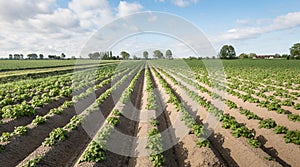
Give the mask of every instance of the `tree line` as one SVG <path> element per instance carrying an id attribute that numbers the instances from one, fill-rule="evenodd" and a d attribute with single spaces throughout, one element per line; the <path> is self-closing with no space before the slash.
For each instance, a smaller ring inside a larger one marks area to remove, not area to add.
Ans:
<path id="1" fill-rule="evenodd" d="M 254 53 L 248 53 L 250 54 L 242 53 L 237 57 L 236 54 L 234 47 L 231 45 L 226 45 L 222 46 L 218 55 L 219 58 L 224 59 L 236 59 L 238 58 L 243 59 L 252 58 L 263 57 L 261 58 L 266 57 L 271 58 L 269 57 L 276 58 L 284 58 L 288 60 L 295 59 L 300 59 L 300 43 L 296 43 L 288 50 L 290 50 L 290 54 L 281 54 L 283 55 L 277 54 L 271 55 L 259 56 Z"/>
<path id="2" fill-rule="evenodd" d="M 127 51 L 122 51 L 120 52 L 120 56 L 114 56 L 112 52 L 113 51 L 105 51 L 103 52 L 99 52 L 89 53 L 88 55 L 89 59 L 108 60 L 129 60 L 131 56 Z M 153 55 L 152 55 L 154 59 L 173 59 L 173 55 L 171 50 L 170 49 L 166 51 L 165 56 L 162 51 L 158 50 L 153 51 Z M 148 58 L 149 60 L 149 53 L 148 51 L 144 51 L 143 54 L 143 58 L 147 60 Z M 132 59 L 135 60 L 141 59 L 142 58 L 138 58 L 135 54 L 134 56 L 133 54 Z"/>
<path id="3" fill-rule="evenodd" d="M 43 54 L 29 53 L 31 54 L 27 54 L 25 58 L 23 54 L 9 54 L 9 59 L 12 60 L 18 60 L 29 59 L 33 60 L 38 59 L 45 59 L 44 55 Z M 63 52 L 60 56 L 54 55 L 48 55 L 48 59 L 65 59 L 66 57 L 66 56 Z"/>

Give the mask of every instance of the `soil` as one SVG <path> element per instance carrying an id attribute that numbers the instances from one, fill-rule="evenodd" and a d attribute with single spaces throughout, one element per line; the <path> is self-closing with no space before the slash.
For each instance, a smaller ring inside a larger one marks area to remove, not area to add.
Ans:
<path id="1" fill-rule="evenodd" d="M 284 166 L 295 165 L 297 164 L 297 155 L 299 155 L 299 149 L 295 149 L 295 146 L 292 144 L 286 144 L 283 140 L 283 135 L 276 135 L 272 129 L 258 129 L 258 120 L 249 120 L 244 116 L 240 114 L 238 110 L 229 110 L 226 106 L 223 111 L 235 117 L 238 122 L 243 123 L 250 129 L 254 129 L 259 140 L 264 144 L 261 150 L 265 152 L 269 156 L 273 157 L 277 162 Z M 236 103 L 237 105 L 242 107 L 248 109 L 263 118 L 267 118 L 272 115 L 271 112 L 266 111 L 262 112 L 263 109 L 253 104 L 245 102 L 233 96 L 229 95 L 225 93 L 225 97 Z M 284 122 L 288 127 L 297 129 L 297 125 L 293 127 L 293 123 L 289 121 L 282 121 L 285 117 L 274 112 L 273 112 L 276 122 L 280 122 Z M 211 100 L 211 98 L 206 94 L 202 94 L 206 99 Z M 196 88 L 189 86 L 188 88 L 192 90 Z M 207 85 L 206 87 L 212 90 Z"/>

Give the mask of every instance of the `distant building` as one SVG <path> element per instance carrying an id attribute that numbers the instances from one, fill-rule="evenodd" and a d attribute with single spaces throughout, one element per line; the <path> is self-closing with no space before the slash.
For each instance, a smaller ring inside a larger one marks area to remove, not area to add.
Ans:
<path id="1" fill-rule="evenodd" d="M 274 59 L 274 55 L 257 55 L 252 58 L 254 59 Z"/>

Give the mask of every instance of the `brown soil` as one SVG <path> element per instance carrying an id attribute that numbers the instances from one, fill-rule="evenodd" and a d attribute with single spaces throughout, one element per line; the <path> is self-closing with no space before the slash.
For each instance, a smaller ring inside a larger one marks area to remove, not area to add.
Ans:
<path id="1" fill-rule="evenodd" d="M 97 163 L 88 163 L 86 162 L 78 164 L 75 166 L 87 167 L 85 166 L 103 167 L 112 166 L 116 167 L 121 166 L 128 166 L 130 162 L 134 162 L 132 158 L 128 156 L 122 156 L 127 154 L 130 149 L 133 153 L 136 146 L 136 141 L 128 141 L 127 139 L 123 138 L 119 138 L 119 135 L 112 133 L 109 139 L 110 142 L 107 144 L 108 150 L 106 154 L 107 159 L 105 161 Z M 139 112 L 137 111 L 141 106 L 141 102 L 143 86 L 144 77 L 144 73 L 143 70 L 134 88 L 134 90 L 131 96 L 131 103 L 125 105 L 122 112 L 123 112 L 126 117 L 124 116 L 120 117 L 120 124 L 115 128 L 118 132 L 131 136 L 136 136 L 138 131 L 138 122 L 134 121 L 135 120 L 130 118 L 139 116 Z M 111 146 L 112 147 L 118 147 L 119 151 L 117 155 L 116 153 L 109 151 Z M 134 106 L 130 105 L 133 104 Z M 118 142 L 117 146 L 116 145 Z"/>
<path id="2" fill-rule="evenodd" d="M 175 152 L 177 162 L 177 166 L 226 166 L 222 160 L 223 158 L 211 148 L 200 148 L 196 146 L 196 143 L 197 139 L 194 135 L 190 135 L 186 134 L 180 141 L 177 145 L 174 146 L 176 153 Z M 167 110 L 169 115 L 170 121 L 174 127 L 175 135 L 179 133 L 180 128 L 185 127 L 184 123 L 181 121 L 178 123 L 176 120 L 179 114 L 176 110 L 173 104 L 168 104 L 166 110 Z M 166 99 L 164 99 L 165 105 L 168 98 L 168 95 L 164 92 L 162 87 L 158 84 L 159 86 L 158 87 L 161 93 L 161 94 L 165 94 L 161 97 L 166 97 Z M 186 98 L 181 97 L 177 96 L 181 100 Z M 154 77 L 156 82 L 157 83 L 159 82 L 158 81 L 156 77 Z M 172 89 L 174 90 L 178 91 L 177 87 L 176 89 Z M 173 123 L 177 123 L 177 125 Z"/>
<path id="3" fill-rule="evenodd" d="M 258 121 L 256 120 L 247 120 L 245 116 L 241 115 L 240 115 L 238 110 L 229 110 L 226 106 L 224 112 L 229 114 L 235 117 L 238 122 L 245 123 L 247 127 L 251 129 L 254 128 L 259 139 L 264 145 L 262 148 L 262 150 L 277 160 L 280 164 L 284 166 L 295 165 L 297 164 L 297 158 L 293 156 L 295 155 L 295 156 L 299 155 L 299 149 L 294 149 L 296 148 L 292 144 L 288 144 L 284 143 L 283 139 L 283 135 L 277 135 L 271 130 L 265 129 L 261 129 L 257 128 L 258 126 Z M 269 112 L 264 112 L 256 110 L 254 110 L 258 108 L 256 105 L 252 106 L 250 106 L 254 104 L 243 102 L 239 99 L 230 95 L 226 94 L 226 98 L 231 100 L 236 103 L 236 104 L 245 108 L 249 109 L 256 114 L 264 118 L 268 117 L 272 114 Z M 280 116 L 281 117 L 277 117 L 276 121 L 285 118 L 280 115 L 275 113 L 276 116 Z M 206 94 L 204 95 L 203 95 L 206 99 L 211 100 L 211 98 Z M 196 88 L 188 87 L 192 90 Z M 287 122 L 289 126 L 293 126 L 288 122 Z"/>
<path id="4" fill-rule="evenodd" d="M 92 103 L 92 101 L 89 97 L 81 101 L 76 104 L 76 111 L 74 106 L 67 109 L 60 115 L 55 115 L 47 120 L 45 124 L 40 125 L 33 128 L 28 131 L 28 134 L 17 137 L 9 142 L 5 147 L 5 151 L 1 155 L 0 160 L 2 165 L 7 166 L 15 166 L 37 148 L 39 147 L 44 140 L 49 134 L 52 130 L 58 127 L 61 127 L 68 123 L 71 118 L 79 112 L 80 113 Z M 109 84 L 104 87 L 96 91 L 95 93 L 97 97 L 110 87 Z"/>
<path id="5" fill-rule="evenodd" d="M 138 166 L 136 167 L 150 166 L 152 165 L 148 157 L 149 156 L 143 156 L 137 151 L 141 150 L 146 151 L 144 152 L 150 153 L 150 150 L 146 148 L 147 144 L 147 142 L 140 140 L 141 141 L 137 141 L 135 150 L 136 154 L 136 157 L 130 159 L 128 167 L 129 166 Z M 137 133 L 136 137 L 139 139 L 140 138 L 146 138 L 149 131 L 152 127 L 153 126 L 149 123 L 151 122 L 140 122 L 142 121 L 138 122 L 138 126 Z M 148 92 L 147 94 L 146 88 L 147 84 L 146 83 L 146 79 L 144 79 L 143 86 L 140 111 L 140 116 L 143 115 L 147 115 L 148 110 L 145 109 L 147 104 Z"/>
<path id="6" fill-rule="evenodd" d="M 73 93 L 71 97 L 62 97 L 52 102 L 45 105 L 44 107 L 40 108 L 41 107 L 37 108 L 36 107 L 37 115 L 42 116 L 46 115 L 51 109 L 56 108 L 63 104 L 65 100 L 71 100 L 73 96 L 78 95 L 84 92 L 91 86 L 94 86 L 92 85 L 89 86 L 87 86 Z M 14 127 L 27 125 L 28 124 L 32 122 L 32 120 L 37 116 L 35 115 L 33 116 L 27 117 L 23 117 L 16 119 L 8 119 L 3 121 L 5 122 L 1 124 L 0 129 L 0 134 L 3 132 L 10 132 L 14 130 Z M 97 84 L 108 78 L 105 78 L 94 83 Z M 87 102 L 86 104 L 88 104 Z"/>

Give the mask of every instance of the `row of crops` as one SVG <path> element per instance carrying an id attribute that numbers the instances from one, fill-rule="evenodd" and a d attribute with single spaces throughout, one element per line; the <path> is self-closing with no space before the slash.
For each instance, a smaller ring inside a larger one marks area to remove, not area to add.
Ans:
<path id="1" fill-rule="evenodd" d="M 4 83 L 0 87 L 0 166 L 139 166 L 143 165 L 150 166 L 245 166 L 250 163 L 257 166 L 294 166 L 298 164 L 297 156 L 300 152 L 299 105 L 299 81 L 287 77 L 297 77 L 299 73 L 290 73 L 297 67 L 283 66 L 287 69 L 276 68 L 272 65 L 268 68 L 260 63 L 256 66 L 247 61 L 243 61 L 239 64 L 227 61 L 223 62 L 226 75 L 222 75 L 220 68 L 213 68 L 217 71 L 207 71 L 202 61 L 183 61 L 179 60 L 165 61 L 152 60 L 154 61 L 125 61 L 119 64 L 109 63 L 99 67 L 80 70 L 71 73 L 65 72 L 54 75 Z M 272 74 L 263 74 L 270 71 L 274 69 Z M 281 79 L 278 75 L 284 75 Z"/>

